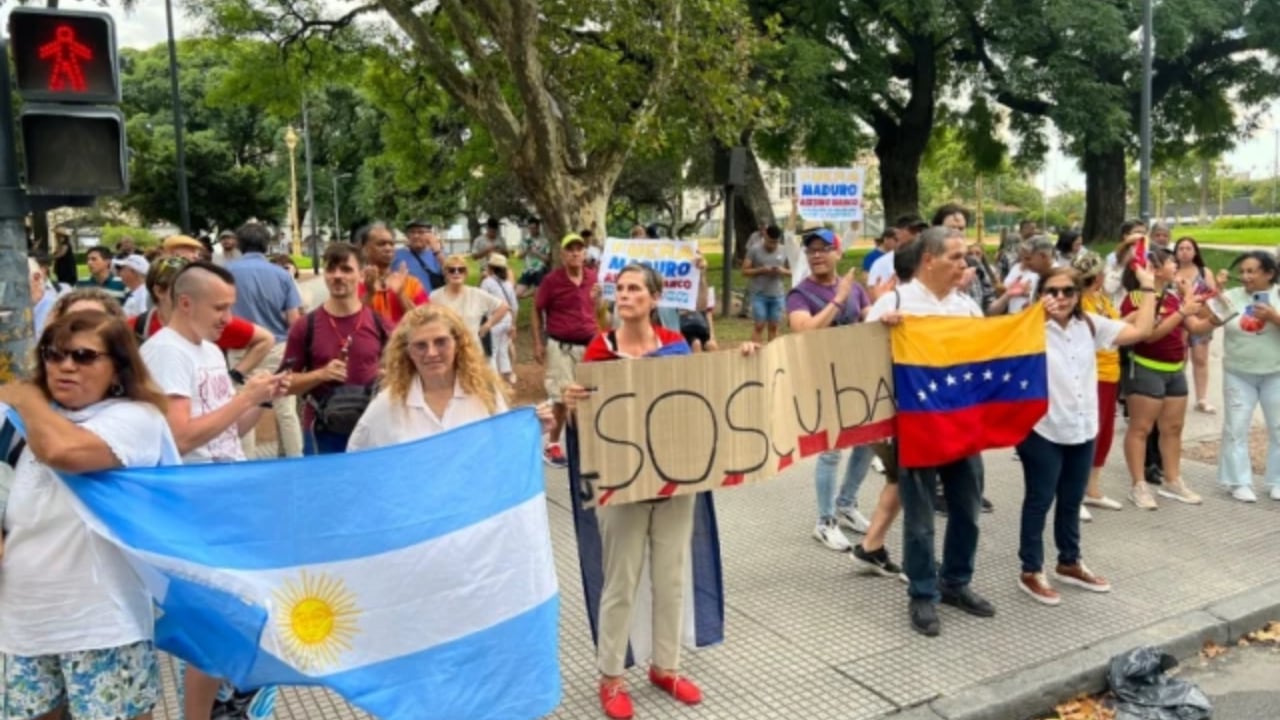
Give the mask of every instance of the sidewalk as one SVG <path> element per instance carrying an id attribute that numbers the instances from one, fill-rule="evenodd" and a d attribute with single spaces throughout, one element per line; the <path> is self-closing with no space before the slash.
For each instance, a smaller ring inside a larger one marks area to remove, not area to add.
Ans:
<path id="1" fill-rule="evenodd" d="M 1116 589 L 1108 596 L 1062 588 L 1063 604 L 1053 609 L 1036 604 L 1016 589 L 1019 507 L 1022 495 L 1021 468 L 1008 449 L 986 454 L 987 492 L 997 509 L 984 517 L 974 588 L 996 604 L 998 617 L 984 621 L 941 607 L 942 636 L 930 640 L 911 631 L 907 619 L 905 586 L 896 580 L 854 575 L 848 556 L 824 549 L 809 536 L 814 523 L 813 461 L 802 462 L 780 479 L 717 494 L 727 600 L 725 645 L 687 654 L 683 669 L 703 686 L 705 701 L 699 708 L 685 709 L 649 686 L 638 669 L 630 673 L 639 718 L 841 718 L 849 720 L 880 718 L 978 686 L 1280 580 L 1280 503 L 1262 499 L 1252 507 L 1236 503 L 1215 488 L 1213 467 L 1198 463 L 1184 464 L 1186 480 L 1206 497 L 1203 507 L 1189 507 L 1163 499 L 1157 512 L 1095 511 L 1095 522 L 1084 526 L 1085 552 L 1090 567 L 1111 580 Z M 564 677 L 564 699 L 554 718 L 599 719 L 593 649 L 584 610 L 565 475 L 551 470 L 547 476 L 553 539 L 562 592 L 561 665 Z M 275 717 L 320 720 L 362 717 L 323 691 L 288 690 Z M 1127 484 L 1118 442 L 1103 475 L 1108 495 L 1123 498 Z M 1205 416 L 1189 412 L 1187 438 L 1216 437 L 1221 415 Z M 1213 404 L 1221 409 L 1220 339 L 1210 380 Z M 872 505 L 883 481 L 873 472 L 859 497 L 864 506 Z M 900 531 L 896 527 L 888 543 L 894 558 L 900 558 Z M 1047 555 L 1052 553 L 1052 530 L 1046 533 Z M 157 718 L 177 717 L 162 708 Z"/>

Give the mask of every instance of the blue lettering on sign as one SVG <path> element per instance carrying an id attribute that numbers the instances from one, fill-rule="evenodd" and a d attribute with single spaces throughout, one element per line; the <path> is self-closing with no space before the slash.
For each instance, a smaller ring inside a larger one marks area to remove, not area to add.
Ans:
<path id="1" fill-rule="evenodd" d="M 670 260 L 648 261 L 640 260 L 639 263 L 650 267 L 656 271 L 660 276 L 669 277 L 677 277 L 687 275 L 692 271 L 692 263 L 685 261 L 674 261 Z"/>
<path id="2" fill-rule="evenodd" d="M 608 270 L 621 270 L 627 265 L 628 261 L 627 257 L 613 256 L 607 269 Z"/>
<path id="3" fill-rule="evenodd" d="M 801 186 L 801 195 L 808 197 L 823 197 L 827 196 L 836 197 L 855 197 L 860 194 L 858 185 L 854 183 L 846 184 L 806 184 Z"/>

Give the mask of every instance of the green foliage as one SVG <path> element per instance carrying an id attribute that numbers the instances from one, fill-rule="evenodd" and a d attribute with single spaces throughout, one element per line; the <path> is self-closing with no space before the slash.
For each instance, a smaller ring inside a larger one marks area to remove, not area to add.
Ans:
<path id="1" fill-rule="evenodd" d="M 143 228 L 115 225 L 105 225 L 100 228 L 100 244 L 114 250 L 123 237 L 131 237 L 135 242 L 136 247 L 140 249 L 149 249 L 158 245 L 160 238 L 147 229 Z"/>
<path id="2" fill-rule="evenodd" d="M 1262 216 L 1220 218 L 1214 221 L 1210 226 L 1216 229 L 1265 229 L 1280 228 L 1280 216 L 1274 215 L 1266 215 Z"/>

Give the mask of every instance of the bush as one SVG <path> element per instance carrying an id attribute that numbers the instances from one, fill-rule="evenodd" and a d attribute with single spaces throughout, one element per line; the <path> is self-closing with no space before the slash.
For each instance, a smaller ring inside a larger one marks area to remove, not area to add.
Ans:
<path id="1" fill-rule="evenodd" d="M 121 239 L 126 236 L 133 238 L 138 249 L 146 250 L 159 245 L 160 239 L 147 229 L 124 226 L 105 225 L 100 228 L 100 243 L 110 248 L 114 251 Z"/>
<path id="2" fill-rule="evenodd" d="M 1212 223 L 1212 228 L 1225 229 L 1261 229 L 1280 228 L 1280 215 L 1257 216 L 1226 218 L 1219 218 Z"/>

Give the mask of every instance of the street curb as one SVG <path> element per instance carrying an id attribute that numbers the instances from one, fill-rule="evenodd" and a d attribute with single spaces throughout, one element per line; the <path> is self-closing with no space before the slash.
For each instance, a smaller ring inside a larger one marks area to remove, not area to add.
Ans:
<path id="1" fill-rule="evenodd" d="M 1119 636 L 1112 637 L 1052 660 L 934 700 L 926 705 L 915 707 L 893 716 L 893 720 L 1018 720 L 1051 710 L 1055 704 L 1081 694 L 1099 692 L 1106 688 L 1106 672 L 1112 657 L 1139 646 L 1155 646 L 1181 660 L 1196 656 L 1207 640 L 1226 645 L 1274 620 L 1280 620 L 1280 582 L 1274 582 Z"/>

